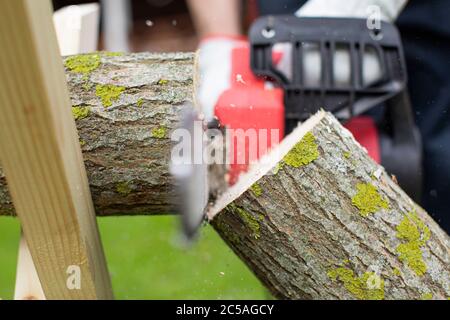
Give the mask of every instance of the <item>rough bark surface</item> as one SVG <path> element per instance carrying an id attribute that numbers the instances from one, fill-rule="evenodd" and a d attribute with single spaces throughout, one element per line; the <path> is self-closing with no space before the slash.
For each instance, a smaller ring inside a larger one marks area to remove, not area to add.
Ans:
<path id="1" fill-rule="evenodd" d="M 211 222 L 221 236 L 277 298 L 296 299 L 447 299 L 450 295 L 450 244 L 448 235 L 417 205 L 392 180 L 381 167 L 374 163 L 346 129 L 341 126 L 331 115 L 326 115 L 312 131 L 315 141 L 303 141 L 302 154 L 292 154 L 274 168 L 275 174 L 265 175 L 214 217 Z"/>
<path id="2" fill-rule="evenodd" d="M 191 101 L 193 88 L 193 53 L 157 54 L 139 54 L 125 55 L 105 53 L 92 55 L 65 58 L 66 71 L 70 94 L 95 208 L 98 215 L 131 214 L 161 214 L 174 213 L 175 189 L 168 169 L 171 149 L 170 133 L 178 124 L 184 101 Z M 0 167 L 0 215 L 13 215 L 14 211 L 3 172 Z"/>

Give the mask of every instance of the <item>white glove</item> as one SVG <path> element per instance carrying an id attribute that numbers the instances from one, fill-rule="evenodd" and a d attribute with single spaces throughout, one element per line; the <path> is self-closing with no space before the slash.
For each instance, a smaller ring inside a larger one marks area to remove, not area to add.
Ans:
<path id="1" fill-rule="evenodd" d="M 301 17 L 344 17 L 367 18 L 373 13 L 373 8 L 379 8 L 380 18 L 385 21 L 390 22 L 395 21 L 409 0 L 344 0 L 346 1 L 338 0 L 310 0 L 296 12 L 295 15 Z"/>
<path id="2" fill-rule="evenodd" d="M 196 84 L 196 93 L 197 103 L 200 107 L 206 120 L 209 121 L 213 119 L 215 106 L 221 94 L 231 87 L 232 55 L 233 49 L 241 45 L 245 45 L 245 41 L 233 36 L 211 36 L 202 40 L 199 47 L 198 56 L 198 65 L 197 65 L 199 77 Z"/>

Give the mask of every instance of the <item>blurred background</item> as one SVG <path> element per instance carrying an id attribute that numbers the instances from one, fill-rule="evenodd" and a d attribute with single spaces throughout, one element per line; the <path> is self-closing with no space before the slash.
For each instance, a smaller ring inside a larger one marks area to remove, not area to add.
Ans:
<path id="1" fill-rule="evenodd" d="M 99 50 L 140 52 L 145 51 L 161 52 L 172 51 L 195 51 L 197 44 L 197 39 L 192 21 L 190 17 L 185 0 L 99 0 L 101 11 L 101 26 Z M 71 5 L 97 2 L 92 0 L 53 0 L 55 10 Z M 120 37 L 125 35 L 128 37 L 128 48 L 123 45 L 120 41 Z M 107 43 L 108 33 L 114 33 L 114 38 L 119 39 L 114 42 Z"/>
<path id="2" fill-rule="evenodd" d="M 211 227 L 205 226 L 202 230 L 198 243 L 191 249 L 182 248 L 177 240 L 178 232 L 178 220 L 172 216 L 155 216 L 151 217 L 123 217 L 99 218 L 99 227 L 113 284 L 116 299 L 262 299 L 271 297 L 255 277 L 224 243 Z M 149 51 L 156 52 L 181 51 L 195 51 L 198 40 L 185 1 L 177 0 L 99 0 L 100 31 L 99 35 L 90 33 L 90 42 L 95 41 L 98 50 L 133 52 Z M 20 229 L 17 219 L 9 217 L 0 217 L 0 299 L 13 299 Z M 55 24 L 60 23 L 66 36 L 77 25 L 66 18 L 67 6 L 96 2 L 92 0 L 54 0 L 54 9 L 60 10 L 61 16 L 55 19 Z M 69 44 L 67 51 L 82 49 L 73 49 Z M 92 19 L 97 23 L 98 17 Z"/>
<path id="3" fill-rule="evenodd" d="M 99 43 L 99 50 L 133 52 L 151 51 L 156 52 L 179 51 L 196 51 L 198 40 L 193 23 L 185 0 L 180 0 L 57 0 L 53 0 L 55 10 L 72 5 L 91 3 L 99 3 L 101 10 L 101 29 Z M 256 16 L 256 8 L 257 0 L 242 1 L 242 10 L 244 18 L 243 25 L 247 27 Z"/>

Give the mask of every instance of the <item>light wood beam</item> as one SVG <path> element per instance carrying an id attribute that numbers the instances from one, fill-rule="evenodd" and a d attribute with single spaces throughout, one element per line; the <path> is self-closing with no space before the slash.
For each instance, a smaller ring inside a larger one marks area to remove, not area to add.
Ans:
<path id="1" fill-rule="evenodd" d="M 52 22 L 52 12 L 50 0 L 19 0 L 3 2 L 0 14 L 0 44 L 3 49 L 0 55 L 0 131 L 0 158 L 17 214 L 21 222 L 45 296 L 49 299 L 109 299 L 113 297 L 111 285 L 101 244 L 76 130 L 70 109 L 70 104 L 66 81 Z"/>

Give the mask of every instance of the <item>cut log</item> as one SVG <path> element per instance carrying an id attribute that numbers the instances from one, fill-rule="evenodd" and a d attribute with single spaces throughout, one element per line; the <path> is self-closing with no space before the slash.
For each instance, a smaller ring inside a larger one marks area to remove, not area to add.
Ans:
<path id="1" fill-rule="evenodd" d="M 78 130 L 92 195 L 97 215 L 136 214 L 148 215 L 153 214 L 175 214 L 173 199 L 177 199 L 173 182 L 169 174 L 170 144 L 170 133 L 178 126 L 183 102 L 192 100 L 193 84 L 193 53 L 157 54 L 138 54 L 126 55 L 106 53 L 70 57 L 65 59 L 66 72 L 76 125 Z M 6 184 L 5 178 L 0 167 L 0 215 L 14 215 L 14 210 Z"/>
<path id="2" fill-rule="evenodd" d="M 447 234 L 395 184 L 381 167 L 373 162 L 353 137 L 332 115 L 320 112 L 294 131 L 272 152 L 258 163 L 217 201 L 208 214 L 211 223 L 226 242 L 249 267 L 276 297 L 286 299 L 418 299 L 422 298 L 445 299 L 450 296 L 450 243 Z"/>

